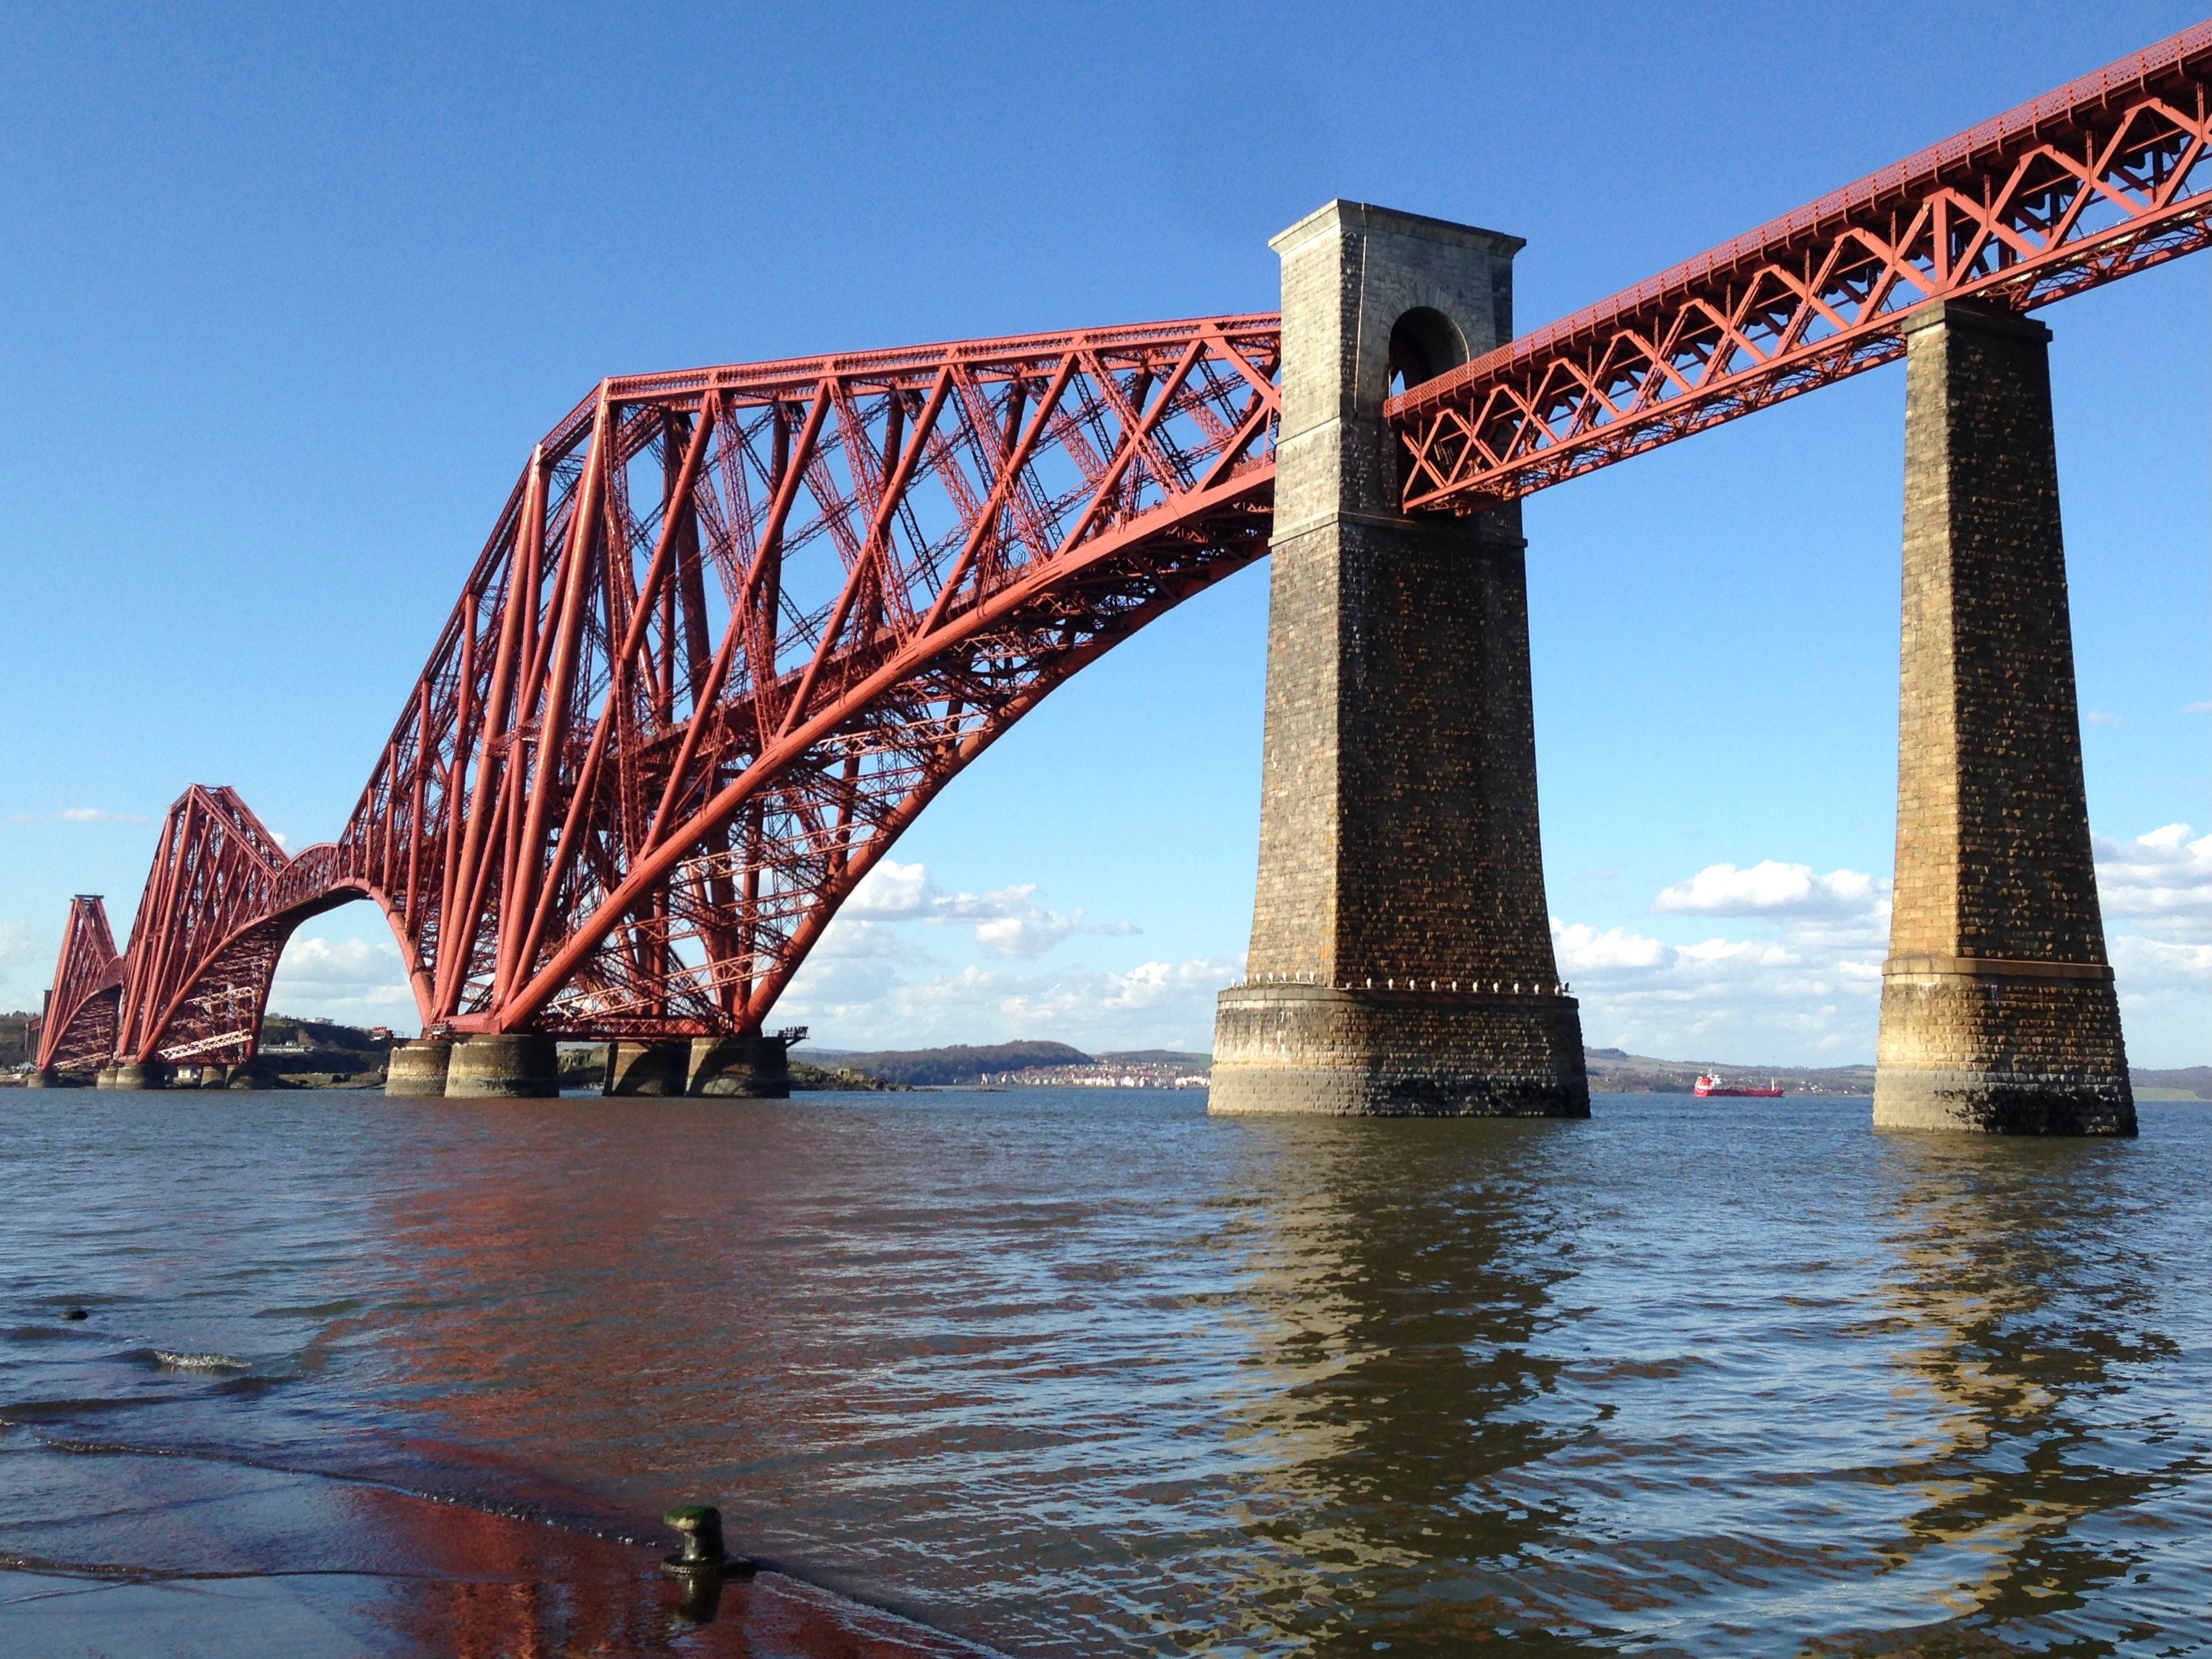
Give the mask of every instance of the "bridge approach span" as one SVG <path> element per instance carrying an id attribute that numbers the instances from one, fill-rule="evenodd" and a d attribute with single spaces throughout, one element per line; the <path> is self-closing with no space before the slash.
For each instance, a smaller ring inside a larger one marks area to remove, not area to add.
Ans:
<path id="1" fill-rule="evenodd" d="M 125 952 L 117 957 L 97 899 L 75 904 L 37 1052 L 43 1076 L 95 1065 L 234 1064 L 252 1057 L 274 965 L 295 927 L 325 908 L 366 896 L 388 916 L 427 1032 L 664 1040 L 754 1035 L 842 901 L 939 789 L 1054 686 L 1146 623 L 1267 551 L 1273 526 L 1284 340 L 1280 318 L 1257 313 L 607 380 L 533 449 L 339 840 L 289 857 L 231 790 L 193 788 L 172 810 Z M 1960 298 L 2022 312 L 2206 245 L 2212 24 L 2205 24 L 1971 131 L 1548 327 L 1460 363 L 1407 356 L 1405 390 L 1382 406 L 1402 513 L 1466 515 L 1901 356 L 1911 317 Z"/>

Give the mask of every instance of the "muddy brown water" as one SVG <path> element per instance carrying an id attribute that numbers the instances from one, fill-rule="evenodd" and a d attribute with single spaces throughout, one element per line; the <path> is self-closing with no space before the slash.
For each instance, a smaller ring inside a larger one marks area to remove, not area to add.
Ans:
<path id="1" fill-rule="evenodd" d="M 2202 1104 L 2144 1103 L 2139 1140 L 2055 1143 L 1874 1134 L 1864 1103 L 1600 1097 L 1589 1123 L 1210 1121 L 1200 1093 L 1019 1090 L 728 1102 L 391 1102 L 363 1094 L 0 1094 L 0 1651 L 83 1651 L 86 1631 L 283 1652 L 938 1652 L 927 1629 L 1017 1655 L 2173 1653 L 2212 1650 L 2211 1116 Z M 656 1577 L 661 1508 L 687 1499 L 718 1503 L 732 1543 L 778 1570 L 708 1626 L 679 1618 Z"/>

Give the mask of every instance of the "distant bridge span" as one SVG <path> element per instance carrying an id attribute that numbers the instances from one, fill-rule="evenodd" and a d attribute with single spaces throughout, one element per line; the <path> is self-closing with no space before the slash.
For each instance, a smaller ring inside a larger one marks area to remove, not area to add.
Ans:
<path id="1" fill-rule="evenodd" d="M 116 954 L 99 899 L 76 900 L 38 1042 L 40 1071 L 252 1058 L 275 963 L 300 921 L 356 898 L 374 898 L 392 927 L 426 1030 L 661 1040 L 754 1033 L 853 887 L 950 780 L 1056 685 L 1142 625 L 1266 552 L 1272 526 L 1283 337 L 1275 315 L 1240 315 L 607 380 L 533 449 L 340 838 L 289 857 L 232 790 L 193 787 L 171 809 L 125 951 Z M 1922 306 L 1967 297 L 2023 312 L 2206 246 L 2212 24 L 2201 25 L 1468 363 L 1447 340 L 1408 336 L 1392 422 L 1407 513 L 1474 513 L 1901 356 L 1905 318 Z"/>

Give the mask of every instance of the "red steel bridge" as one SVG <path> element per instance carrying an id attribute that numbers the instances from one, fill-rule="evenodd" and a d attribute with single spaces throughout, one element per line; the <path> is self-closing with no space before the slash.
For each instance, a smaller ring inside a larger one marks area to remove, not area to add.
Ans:
<path id="1" fill-rule="evenodd" d="M 1245 314 L 606 380 L 532 448 L 341 836 L 289 856 L 232 789 L 191 787 L 168 812 L 126 949 L 118 954 L 100 898 L 75 900 L 37 1045 L 41 1071 L 252 1059 L 278 956 L 301 921 L 357 898 L 377 902 L 398 942 L 426 1031 L 662 1039 L 755 1033 L 842 901 L 938 792 L 1052 689 L 1146 623 L 1267 551 L 1281 358 L 1278 318 Z M 2212 240 L 2212 22 L 2019 107 L 1393 398 L 1407 512 L 1471 514 L 1899 357 L 1906 315 L 1931 301 L 1971 298 L 2024 312 L 2201 248 Z"/>

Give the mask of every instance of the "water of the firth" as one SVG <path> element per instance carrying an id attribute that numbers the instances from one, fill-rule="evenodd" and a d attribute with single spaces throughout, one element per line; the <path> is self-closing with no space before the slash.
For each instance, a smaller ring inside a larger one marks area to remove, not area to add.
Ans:
<path id="1" fill-rule="evenodd" d="M 398 1103 L 364 1095 L 7 1093 L 0 1109 L 0 1470 L 95 1446 L 108 1458 L 178 1449 L 260 1468 L 370 1474 L 489 1504 L 542 1486 L 578 1512 L 645 1527 L 667 1502 L 701 1497 L 725 1509 L 733 1544 L 849 1595 L 1020 1654 L 1692 1653 L 2184 1653 L 2211 1647 L 2212 1445 L 2207 1390 L 2212 1124 L 2203 1106 L 2146 1103 L 2136 1142 L 2045 1142 L 1873 1133 L 1866 1103 L 1601 1097 L 1589 1122 L 1210 1121 L 1194 1094 L 1028 1090 L 725 1103 Z M 52 1510 L 72 1487 L 22 1477 L 0 1519 L 64 1528 L 94 1560 L 127 1565 L 131 1537 Z"/>

